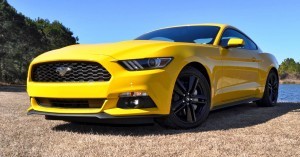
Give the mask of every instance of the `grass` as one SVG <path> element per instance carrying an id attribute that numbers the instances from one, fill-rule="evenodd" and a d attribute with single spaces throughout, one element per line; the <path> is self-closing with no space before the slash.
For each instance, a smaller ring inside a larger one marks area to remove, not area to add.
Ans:
<path id="1" fill-rule="evenodd" d="M 29 105 L 29 98 L 22 87 L 0 87 L 0 156 L 90 156 L 300 156 L 300 103 L 280 103 L 276 107 L 268 108 L 259 108 L 252 104 L 246 104 L 217 111 L 212 112 L 207 120 L 202 127 L 190 130 L 167 130 L 156 125 L 150 126 L 126 126 L 81 125 L 58 121 L 48 121 L 44 120 L 43 116 L 26 116 L 26 110 Z"/>

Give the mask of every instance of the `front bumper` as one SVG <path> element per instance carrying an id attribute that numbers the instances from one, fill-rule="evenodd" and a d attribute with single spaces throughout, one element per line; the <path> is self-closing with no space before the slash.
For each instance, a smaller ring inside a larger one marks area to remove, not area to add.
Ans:
<path id="1" fill-rule="evenodd" d="M 117 117 L 149 115 L 164 115 L 169 114 L 173 88 L 177 74 L 176 68 L 171 68 L 171 64 L 166 67 L 166 69 L 162 69 L 139 71 L 127 71 L 117 63 L 115 59 L 108 56 L 100 55 L 85 54 L 81 56 L 67 56 L 56 57 L 52 59 L 51 58 L 34 60 L 30 66 L 27 83 L 27 91 L 30 97 L 31 105 L 28 111 L 32 113 L 37 113 L 41 114 L 45 113 L 66 114 L 95 114 L 104 113 L 108 115 Z M 108 70 L 112 76 L 110 80 L 105 82 L 92 82 L 72 83 L 68 82 L 50 83 L 33 82 L 30 77 L 32 66 L 35 64 L 45 62 L 50 62 L 53 61 L 87 61 L 98 62 Z M 106 99 L 101 108 L 64 108 L 40 106 L 37 102 L 35 98 L 48 98 L 71 99 L 75 98 L 90 99 L 97 98 Z M 128 109 L 118 108 L 117 104 L 120 94 L 126 92 L 134 92 L 139 91 L 147 92 L 156 105 L 158 107 L 154 108 Z"/>

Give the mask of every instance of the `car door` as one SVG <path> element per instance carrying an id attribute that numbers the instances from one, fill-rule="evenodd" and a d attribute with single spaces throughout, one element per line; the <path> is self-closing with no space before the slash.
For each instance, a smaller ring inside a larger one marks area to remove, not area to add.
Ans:
<path id="1" fill-rule="evenodd" d="M 257 46 L 246 36 L 242 33 L 232 28 L 229 28 L 224 31 L 220 41 L 222 62 L 222 76 L 221 81 L 222 101 L 223 103 L 241 100 L 254 97 L 255 93 L 259 86 L 258 83 L 258 65 L 256 57 L 258 52 Z M 222 48 L 227 45 L 229 38 L 239 38 L 244 40 L 245 44 L 243 47 L 233 48 Z"/>

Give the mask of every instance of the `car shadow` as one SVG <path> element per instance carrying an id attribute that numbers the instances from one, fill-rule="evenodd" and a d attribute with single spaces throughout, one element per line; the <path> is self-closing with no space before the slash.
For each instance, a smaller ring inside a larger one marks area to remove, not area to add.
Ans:
<path id="1" fill-rule="evenodd" d="M 26 86 L 22 85 L 10 85 L 12 86 L 4 85 L 0 85 L 0 92 L 25 92 L 26 90 Z"/>
<path id="2" fill-rule="evenodd" d="M 142 125 L 128 126 L 120 125 L 84 124 L 65 123 L 53 127 L 52 130 L 57 131 L 64 131 L 80 133 L 85 134 L 93 134 L 130 136 L 160 135 L 168 135 L 186 133 L 201 132 L 221 130 L 225 130 L 239 128 L 244 128 L 264 123 L 268 121 L 281 116 L 289 112 L 300 112 L 300 103 L 280 103 L 274 107 L 258 107 L 253 103 L 248 104 L 243 104 L 236 106 L 218 110 L 211 112 L 209 118 L 199 127 L 194 129 L 186 130 L 178 130 L 166 129 L 161 127 L 156 124 L 152 125 Z"/>

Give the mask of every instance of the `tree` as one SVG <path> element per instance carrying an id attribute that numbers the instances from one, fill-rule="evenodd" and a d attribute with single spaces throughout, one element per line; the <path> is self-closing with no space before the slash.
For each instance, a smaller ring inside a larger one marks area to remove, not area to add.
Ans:
<path id="1" fill-rule="evenodd" d="M 298 62 L 294 62 L 296 61 L 292 58 L 286 58 L 280 65 L 279 69 L 279 73 L 281 74 L 288 73 L 292 74 L 299 73 L 300 71 L 300 67 L 299 69 L 300 63 Z"/>
<path id="2" fill-rule="evenodd" d="M 290 78 L 295 79 L 300 79 L 300 62 L 296 62 L 293 58 L 287 58 L 280 64 L 279 69 L 279 73 L 280 79 Z"/>
<path id="3" fill-rule="evenodd" d="M 46 19 L 38 18 L 37 20 L 33 20 L 19 13 L 12 7 L 8 4 L 6 0 L 1 0 L 4 1 L 0 5 L 0 82 L 15 83 L 24 83 L 26 79 L 27 71 L 29 64 L 33 58 L 42 53 L 50 50 L 60 48 L 69 45 L 76 44 L 78 40 L 78 37 L 74 37 L 72 32 L 61 23 L 58 21 L 51 22 Z"/>

